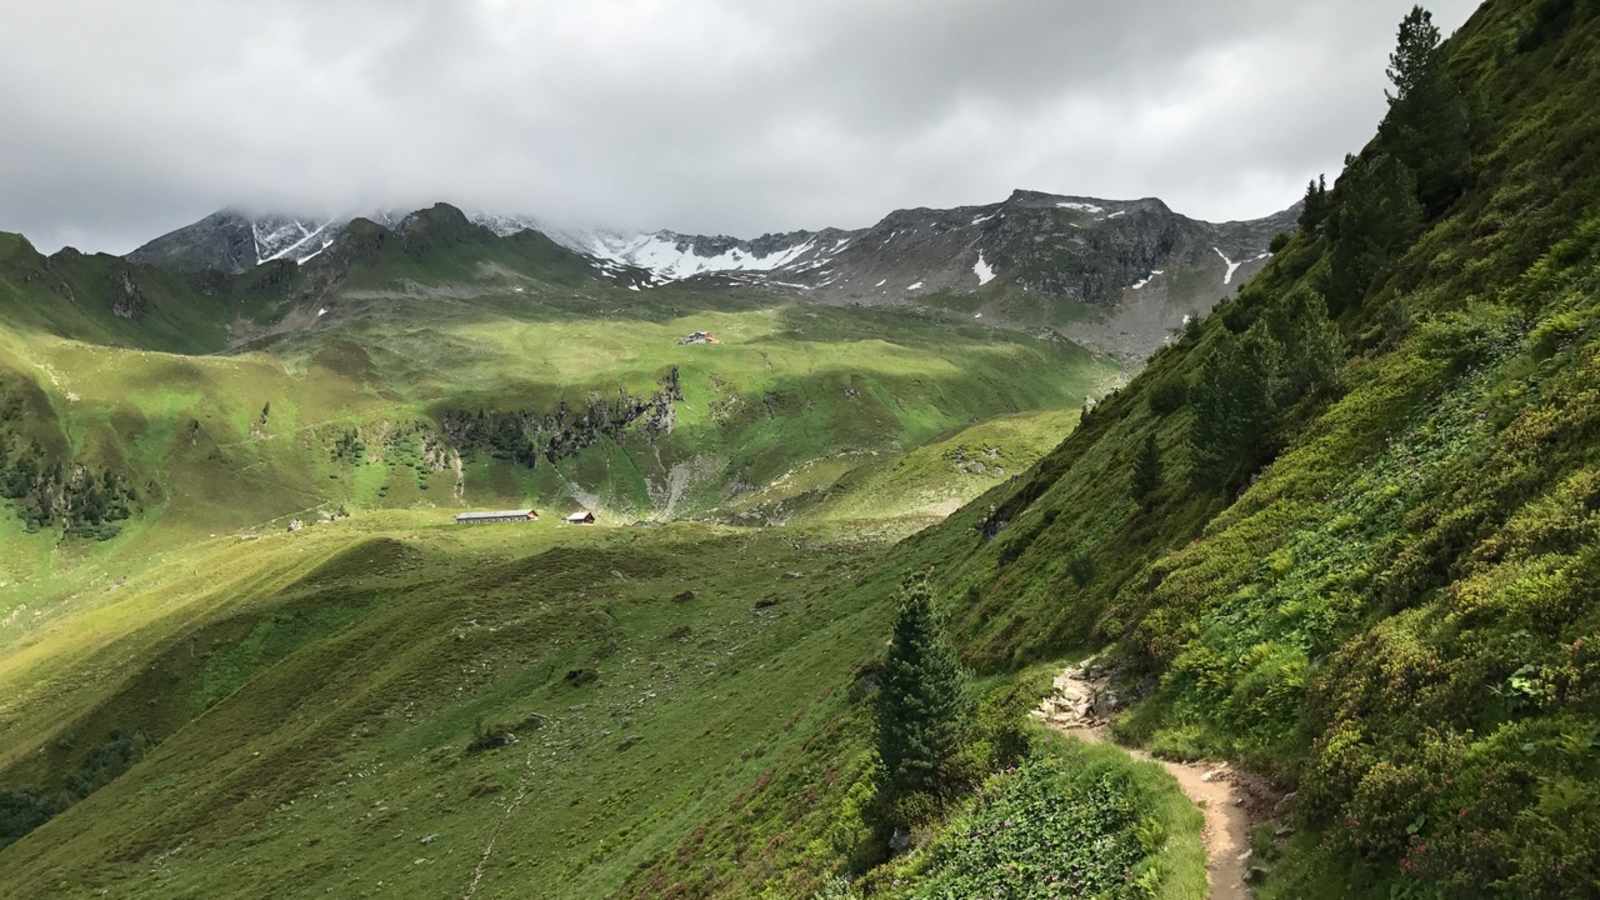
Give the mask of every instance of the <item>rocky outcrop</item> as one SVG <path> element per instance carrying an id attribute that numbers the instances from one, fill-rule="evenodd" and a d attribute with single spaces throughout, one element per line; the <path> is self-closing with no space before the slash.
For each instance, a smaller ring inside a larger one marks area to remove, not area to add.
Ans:
<path id="1" fill-rule="evenodd" d="M 678 369 L 674 366 L 660 382 L 658 391 L 638 398 L 620 390 L 615 397 L 592 396 L 582 407 L 562 401 L 549 412 L 529 408 L 505 411 L 447 410 L 439 415 L 440 428 L 450 445 L 468 455 L 478 451 L 536 468 L 541 458 L 550 463 L 573 456 L 604 438 L 616 439 L 635 425 L 651 438 L 671 433 L 676 423 L 675 404 L 684 400 Z"/>
<path id="2" fill-rule="evenodd" d="M 1050 725 L 1068 730 L 1100 727 L 1106 725 L 1114 714 L 1126 707 L 1126 697 L 1112 685 L 1114 673 L 1110 666 L 1096 659 L 1092 659 L 1068 668 L 1053 679 L 1051 692 L 1034 712 L 1035 716 Z"/>
<path id="3" fill-rule="evenodd" d="M 135 281 L 130 271 L 124 267 L 116 274 L 117 286 L 113 292 L 112 311 L 115 315 L 123 319 L 136 320 L 142 317 L 148 307 L 148 303 L 143 292 Z"/>
<path id="4" fill-rule="evenodd" d="M 460 209 L 445 203 L 437 203 L 431 207 L 413 212 L 405 216 L 394 230 L 401 240 L 407 254 L 419 257 L 457 244 L 492 241 L 497 237 L 490 229 L 470 221 Z"/>
<path id="5" fill-rule="evenodd" d="M 159 266 L 176 271 L 197 272 L 208 270 L 239 273 L 271 260 L 281 258 L 298 259 L 323 246 L 318 234 L 329 222 L 315 218 L 275 214 L 255 215 L 236 209 L 225 209 L 148 242 L 126 256 L 132 262 Z"/>
<path id="6" fill-rule="evenodd" d="M 405 252 L 416 257 L 458 243 L 491 240 L 516 233 L 485 226 L 484 221 L 503 226 L 503 221 L 469 217 L 456 207 L 441 203 L 407 214 L 378 209 L 362 215 L 325 216 L 276 213 L 253 213 L 231 208 L 218 211 L 194 223 L 151 240 L 125 256 L 131 262 L 153 265 L 179 272 L 237 274 L 276 263 L 288 265 L 287 271 L 319 257 L 355 259 L 369 256 L 391 240 L 397 241 Z"/>

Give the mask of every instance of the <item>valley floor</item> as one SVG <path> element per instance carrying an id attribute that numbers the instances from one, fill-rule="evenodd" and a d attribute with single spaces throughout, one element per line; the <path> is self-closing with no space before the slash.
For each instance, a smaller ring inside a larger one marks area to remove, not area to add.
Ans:
<path id="1" fill-rule="evenodd" d="M 4 851 L 8 895 L 212 896 L 238 894 L 240 884 L 271 885 L 274 896 L 527 896 L 593 897 L 615 893 L 723 802 L 764 785 L 774 761 L 791 762 L 799 741 L 850 710 L 830 698 L 882 638 L 881 612 L 844 603 L 842 586 L 862 574 L 895 534 L 892 529 L 754 530 L 695 525 L 582 529 L 543 523 L 462 529 L 387 513 L 251 540 L 217 538 L 114 589 L 90 590 L 75 612 L 8 644 L 0 663 L 0 744 L 6 785 L 30 785 L 47 798 L 66 796 L 112 735 L 137 735 L 144 749 L 134 777 L 112 778 Z"/>
<path id="2" fill-rule="evenodd" d="M 0 661 L 0 773 L 10 816 L 31 796 L 49 815 L 0 851 L 6 896 L 545 897 L 750 896 L 759 884 L 772 896 L 810 896 L 872 839 L 860 804 L 872 786 L 871 692 L 899 578 L 889 553 L 923 518 L 754 529 L 690 523 L 579 528 L 549 522 L 469 528 L 440 523 L 437 513 L 387 511 L 258 537 L 227 535 L 151 559 L 148 569 L 115 582 L 89 581 L 61 613 L 6 641 Z M 1079 782 L 1129 778 L 1116 754 L 1039 748 L 1028 771 L 1057 772 L 1059 815 L 1099 801 Z M 928 848 L 896 864 L 916 870 L 886 896 L 918 896 L 952 881 L 945 848 L 963 830 L 957 818 L 918 837 Z M 1036 702 L 1044 681 L 989 678 L 980 692 Z M 1001 773 L 972 815 L 1028 785 Z M 1124 810 L 1104 839 L 1129 841 L 1142 815 Z M 1140 774 L 1139 804 L 1175 790 Z M 1164 826 L 1181 847 L 1190 822 Z M 1020 728 L 1025 705 L 1008 712 Z"/>

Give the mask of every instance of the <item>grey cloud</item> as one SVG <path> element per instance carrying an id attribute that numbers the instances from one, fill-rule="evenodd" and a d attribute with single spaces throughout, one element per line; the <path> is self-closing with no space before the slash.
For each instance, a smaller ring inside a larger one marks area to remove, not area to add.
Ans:
<path id="1" fill-rule="evenodd" d="M 1033 0 L 815 0 L 805 3 L 633 0 L 580 4 L 507 0 L 238 3 L 162 0 L 139 4 L 58 0 L 9 13 L 0 44 L 0 229 L 23 231 L 47 251 L 63 244 L 119 252 L 225 204 L 322 212 L 423 204 L 436 199 L 562 219 L 743 234 L 800 227 L 862 226 L 895 207 L 990 202 L 1019 187 L 1114 197 L 1159 196 L 1184 212 L 1215 219 L 1261 215 L 1293 202 L 1305 180 L 1365 143 L 1382 111 L 1385 57 L 1409 0 L 1314 3 Z M 1466 0 L 1431 4 L 1447 32 L 1471 13 Z"/>

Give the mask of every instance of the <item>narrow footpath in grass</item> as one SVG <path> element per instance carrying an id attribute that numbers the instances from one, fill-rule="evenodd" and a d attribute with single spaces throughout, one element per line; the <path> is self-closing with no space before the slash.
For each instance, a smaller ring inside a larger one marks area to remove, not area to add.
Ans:
<path id="1" fill-rule="evenodd" d="M 1199 762 L 1185 763 L 1157 759 L 1140 749 L 1121 748 L 1134 758 L 1155 763 L 1165 769 L 1203 813 L 1209 895 L 1212 900 L 1247 900 L 1253 895 L 1247 882 L 1250 863 L 1250 837 L 1262 799 L 1246 789 L 1239 775 L 1224 764 Z M 1068 667 L 1055 678 L 1052 691 L 1035 712 L 1035 716 L 1056 730 L 1086 742 L 1112 744 L 1108 731 L 1109 721 L 1103 700 L 1108 672 L 1091 660 Z"/>

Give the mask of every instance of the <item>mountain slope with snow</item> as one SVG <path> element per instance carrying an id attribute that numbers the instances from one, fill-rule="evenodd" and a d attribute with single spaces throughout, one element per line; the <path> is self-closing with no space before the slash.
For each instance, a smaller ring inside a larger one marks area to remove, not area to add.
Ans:
<path id="1" fill-rule="evenodd" d="M 1256 220 L 1212 224 L 1175 213 L 1158 199 L 1121 201 L 1018 190 L 1001 203 L 945 209 L 918 208 L 893 212 L 871 227 L 771 234 L 752 240 L 664 231 L 629 237 L 597 232 L 568 244 L 595 256 L 650 271 L 658 283 L 710 276 L 799 293 L 812 301 L 869 305 L 917 305 L 964 313 L 994 325 L 1049 328 L 1133 362 L 1145 357 L 1190 317 L 1204 314 L 1265 266 L 1272 237 L 1294 228 L 1295 209 Z"/>
<path id="2" fill-rule="evenodd" d="M 1000 203 L 944 209 L 919 208 L 894 211 L 869 228 L 779 232 L 752 239 L 662 231 L 635 233 L 560 225 L 534 216 L 481 211 L 466 213 L 469 221 L 504 239 L 532 230 L 585 257 L 598 277 L 621 280 L 637 289 L 699 279 L 707 286 L 743 285 L 796 294 L 816 303 L 921 306 L 999 326 L 1052 329 L 1131 362 L 1147 356 L 1189 317 L 1202 314 L 1236 290 L 1266 263 L 1271 237 L 1293 227 L 1294 209 L 1251 222 L 1209 223 L 1177 214 L 1156 198 L 1123 201 L 1019 190 Z M 274 260 L 308 261 L 335 243 L 353 217 L 319 218 L 278 213 L 253 215 L 229 208 L 152 241 L 129 254 L 129 260 L 185 271 L 213 269 L 235 273 Z M 403 217 L 387 212 L 362 217 L 393 228 Z"/>

